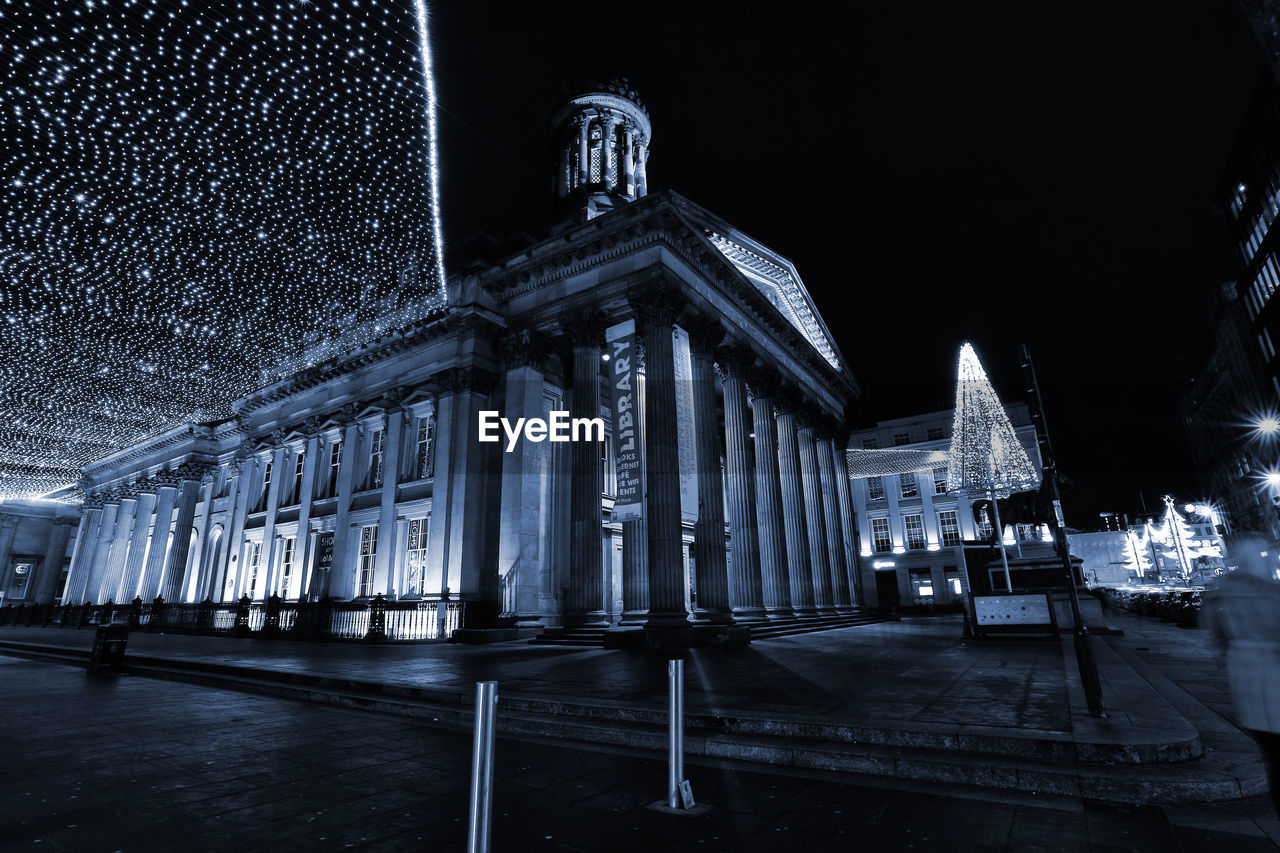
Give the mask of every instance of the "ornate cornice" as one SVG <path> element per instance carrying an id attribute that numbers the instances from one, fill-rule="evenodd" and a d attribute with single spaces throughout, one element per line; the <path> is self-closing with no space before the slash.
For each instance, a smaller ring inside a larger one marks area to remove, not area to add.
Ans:
<path id="1" fill-rule="evenodd" d="M 508 369 L 531 366 L 540 368 L 551 349 L 550 343 L 545 336 L 535 330 L 524 328 L 504 336 L 501 341 L 504 360 Z"/>

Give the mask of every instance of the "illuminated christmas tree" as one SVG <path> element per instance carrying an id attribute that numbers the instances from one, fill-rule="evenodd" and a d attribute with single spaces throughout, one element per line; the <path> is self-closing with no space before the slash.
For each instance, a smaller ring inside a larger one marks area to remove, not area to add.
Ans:
<path id="1" fill-rule="evenodd" d="M 1221 550 L 1216 541 L 1203 539 L 1189 526 L 1184 518 L 1176 509 L 1172 496 L 1165 495 L 1164 499 L 1166 506 L 1166 513 L 1160 525 L 1152 528 L 1152 540 L 1160 546 L 1160 554 L 1174 565 L 1180 578 L 1187 580 L 1195 573 L 1195 561 L 1202 557 L 1221 557 Z"/>
<path id="2" fill-rule="evenodd" d="M 1150 557 L 1150 544 L 1145 526 L 1139 533 L 1131 529 L 1126 530 L 1125 545 L 1123 553 L 1126 568 L 1134 573 L 1136 577 L 1143 578 L 1154 567 Z"/>
<path id="3" fill-rule="evenodd" d="M 1012 494 L 1037 489 L 1040 483 L 1040 475 L 1016 435 L 1012 424 L 971 345 L 966 342 L 960 350 L 955 410 L 948 466 L 947 492 L 963 492 L 971 496 L 985 496 L 994 502 Z M 1007 586 L 1012 589 L 1003 539 L 998 535 Z M 997 506 L 994 511 L 997 530 L 1002 530 Z"/>

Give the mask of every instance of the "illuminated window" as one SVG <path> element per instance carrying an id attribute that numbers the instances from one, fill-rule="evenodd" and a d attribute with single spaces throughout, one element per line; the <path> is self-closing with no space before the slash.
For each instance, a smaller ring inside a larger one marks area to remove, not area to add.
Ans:
<path id="1" fill-rule="evenodd" d="M 378 429 L 373 434 L 370 441 L 370 463 L 368 485 L 368 489 L 377 489 L 383 485 L 384 471 L 384 430 Z"/>
<path id="2" fill-rule="evenodd" d="M 916 478 L 914 473 L 899 474 L 900 488 L 900 494 L 901 498 L 906 499 L 913 498 L 918 496 Z"/>
<path id="3" fill-rule="evenodd" d="M 302 496 L 302 482 L 305 459 L 305 452 L 298 452 L 296 456 L 295 469 L 293 481 L 293 489 L 290 496 L 292 503 L 300 503 Z"/>
<path id="4" fill-rule="evenodd" d="M 903 516 L 904 525 L 906 537 L 906 547 L 909 549 L 923 549 L 925 546 L 925 538 L 922 517 L 920 514 L 913 514 Z"/>
<path id="5" fill-rule="evenodd" d="M 938 512 L 938 517 L 942 543 L 943 546 L 951 547 L 960 544 L 961 539 L 956 510 Z"/>
<path id="6" fill-rule="evenodd" d="M 986 540 L 991 538 L 994 532 L 993 526 L 989 516 L 989 510 L 984 507 L 978 514 L 977 522 L 979 534 L 981 539 Z"/>
<path id="7" fill-rule="evenodd" d="M 929 427 L 927 430 L 927 440 L 933 441 L 943 439 L 946 437 L 946 429 L 943 427 Z"/>
<path id="8" fill-rule="evenodd" d="M 885 499 L 885 494 L 881 477 L 870 477 L 867 479 L 868 489 L 868 499 L 872 501 L 880 501 Z"/>
<path id="9" fill-rule="evenodd" d="M 359 556 L 357 570 L 357 582 L 356 597 L 369 597 L 373 595 L 373 590 L 378 530 L 378 524 L 362 526 L 361 532 Z"/>
<path id="10" fill-rule="evenodd" d="M 425 594 L 426 561 L 429 526 L 429 517 L 410 520 L 407 541 L 406 568 L 406 594 L 420 596 Z"/>
<path id="11" fill-rule="evenodd" d="M 873 545 L 875 552 L 888 552 L 892 550 L 892 543 L 889 531 L 889 523 L 887 518 L 876 518 L 872 520 Z"/>
<path id="12" fill-rule="evenodd" d="M 335 440 L 332 444 L 330 454 L 330 461 L 326 494 L 327 496 L 332 497 L 338 494 L 339 475 L 342 458 L 342 444 L 341 440 Z"/>
<path id="13" fill-rule="evenodd" d="M 248 575 L 245 593 L 251 600 L 258 597 L 257 591 L 261 554 L 261 543 L 256 541 L 249 541 L 247 545 L 246 559 Z"/>
<path id="14" fill-rule="evenodd" d="M 897 446 L 905 445 L 910 443 L 910 436 L 909 432 L 898 432 L 893 434 L 894 445 Z"/>
<path id="15" fill-rule="evenodd" d="M 948 470 L 946 466 L 938 466 L 933 468 L 933 494 L 938 495 L 945 494 L 947 490 L 946 482 Z"/>
<path id="16" fill-rule="evenodd" d="M 426 479 L 433 477 L 433 466 L 432 449 L 435 427 L 434 416 L 425 416 L 418 418 L 418 423 L 415 462 L 415 474 L 417 479 Z"/>
<path id="17" fill-rule="evenodd" d="M 281 562 L 281 570 L 280 589 L 282 597 L 288 598 L 290 594 L 295 558 L 296 537 L 285 537 L 283 543 Z"/>

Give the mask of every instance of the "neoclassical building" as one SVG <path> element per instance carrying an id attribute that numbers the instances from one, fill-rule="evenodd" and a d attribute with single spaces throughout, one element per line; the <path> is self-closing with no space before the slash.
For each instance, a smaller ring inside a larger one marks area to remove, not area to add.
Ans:
<path id="1" fill-rule="evenodd" d="M 235 402 L 233 419 L 180 426 L 85 468 L 84 503 L 62 601 L 254 602 L 276 595 L 284 602 L 382 600 L 408 611 L 438 601 L 458 602 L 467 629 L 504 636 L 562 627 L 644 626 L 653 644 L 679 645 L 726 624 L 851 611 L 860 601 L 852 492 L 845 471 L 846 415 L 858 402 L 860 388 L 791 262 L 675 192 L 647 192 L 650 116 L 624 80 L 586 87 L 555 113 L 556 191 L 565 217 L 546 237 L 500 260 L 455 268 L 448 279 L 448 310 L 386 333 L 357 351 L 313 365 Z M 642 518 L 614 521 L 614 375 L 605 329 L 634 319 L 644 494 Z M 608 441 L 479 441 L 478 414 L 493 410 L 512 421 L 568 410 L 573 417 L 604 419 Z"/>

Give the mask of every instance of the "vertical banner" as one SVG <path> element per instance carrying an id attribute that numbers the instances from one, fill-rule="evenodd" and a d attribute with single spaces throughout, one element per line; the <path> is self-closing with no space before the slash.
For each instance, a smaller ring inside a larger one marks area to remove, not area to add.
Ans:
<path id="1" fill-rule="evenodd" d="M 673 330 L 674 369 L 680 484 L 680 502 L 682 522 L 689 524 L 696 523 L 698 511 L 696 442 L 694 418 L 691 357 L 688 333 L 676 325 Z"/>
<path id="2" fill-rule="evenodd" d="M 643 460 L 639 437 L 639 404 L 637 376 L 635 367 L 636 333 L 634 320 L 628 320 L 610 327 L 606 331 L 606 345 L 609 356 L 608 369 L 612 391 L 613 442 L 616 477 L 616 495 L 614 507 L 614 519 L 620 521 L 638 520 L 643 517 Z"/>

